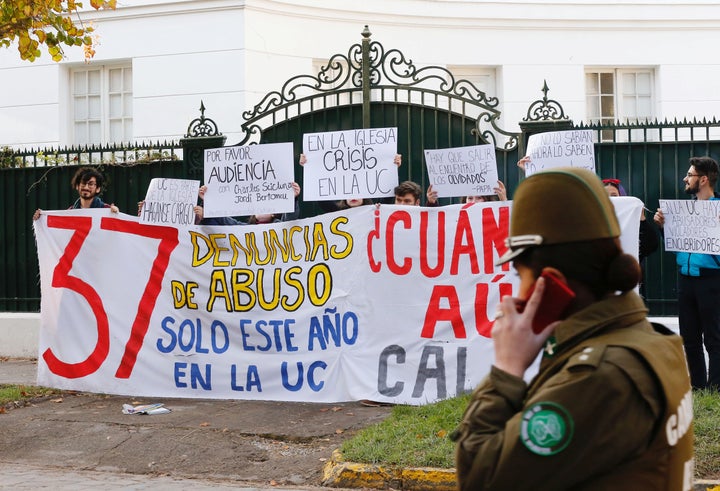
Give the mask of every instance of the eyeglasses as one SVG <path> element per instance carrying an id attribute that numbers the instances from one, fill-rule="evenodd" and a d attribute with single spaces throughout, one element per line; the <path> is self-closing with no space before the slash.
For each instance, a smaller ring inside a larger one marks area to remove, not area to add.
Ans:
<path id="1" fill-rule="evenodd" d="M 93 188 L 97 186 L 97 183 L 94 181 L 90 181 L 88 182 L 84 182 L 79 185 L 82 187 L 84 187 Z"/>
<path id="2" fill-rule="evenodd" d="M 699 177 L 706 176 L 703 174 L 695 174 L 687 172 L 686 177 L 690 178 L 693 177 Z"/>

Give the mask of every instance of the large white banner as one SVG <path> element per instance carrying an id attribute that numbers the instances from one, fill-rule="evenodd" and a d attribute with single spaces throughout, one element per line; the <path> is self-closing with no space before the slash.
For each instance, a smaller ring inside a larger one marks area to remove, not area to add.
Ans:
<path id="1" fill-rule="evenodd" d="M 491 319 L 501 295 L 512 295 L 518 286 L 508 264 L 496 268 L 493 263 L 504 252 L 511 202 L 426 208 L 389 205 L 360 207 L 307 219 L 269 225 L 177 228 L 139 223 L 138 218 L 101 209 L 48 212 L 35 222 L 42 290 L 38 370 L 38 384 L 57 388 L 142 396 L 335 402 L 365 399 L 419 405 L 472 390 L 492 366 Z M 623 222 L 624 231 L 637 243 L 638 213 Z"/>

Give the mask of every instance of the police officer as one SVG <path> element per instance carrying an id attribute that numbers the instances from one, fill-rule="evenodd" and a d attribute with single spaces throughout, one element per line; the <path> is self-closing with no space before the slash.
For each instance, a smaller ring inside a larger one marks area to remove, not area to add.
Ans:
<path id="1" fill-rule="evenodd" d="M 456 457 L 459 488 L 465 490 L 691 490 L 693 481 L 692 395 L 680 338 L 663 327 L 649 324 L 643 300 L 633 291 L 641 276 L 636 258 L 622 252 L 619 240 L 620 230 L 614 210 L 599 178 L 587 169 L 564 168 L 534 174 L 519 184 L 513 204 L 508 249 L 497 264 L 512 262 L 520 278 L 519 298 L 503 297 L 498 308 L 493 329 L 495 360 L 491 371 L 474 392 L 457 433 Z M 528 386 L 522 377 L 540 351 L 543 355 L 538 372 Z M 555 310 L 559 320 L 533 328 L 533 320 Z M 560 287 L 552 287 L 548 275 L 560 282 Z M 573 293 L 559 296 L 563 286 Z"/>

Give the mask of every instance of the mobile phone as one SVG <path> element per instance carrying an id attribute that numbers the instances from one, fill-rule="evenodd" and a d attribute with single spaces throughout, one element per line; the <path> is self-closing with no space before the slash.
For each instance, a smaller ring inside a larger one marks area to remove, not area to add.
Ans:
<path id="1" fill-rule="evenodd" d="M 564 314 L 572 300 L 575 298 L 574 292 L 560 279 L 556 275 L 549 272 L 542 272 L 541 277 L 545 278 L 545 287 L 540 304 L 534 316 L 532 326 L 533 332 L 538 333 L 543 330 L 551 323 L 564 318 Z M 523 311 L 527 301 L 533 293 L 535 286 L 533 285 L 527 295 L 527 299 L 520 304 L 519 311 Z"/>

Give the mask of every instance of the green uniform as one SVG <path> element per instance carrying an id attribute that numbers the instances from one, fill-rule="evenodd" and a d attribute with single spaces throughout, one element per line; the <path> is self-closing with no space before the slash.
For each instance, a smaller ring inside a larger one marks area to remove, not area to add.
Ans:
<path id="1" fill-rule="evenodd" d="M 521 379 L 493 367 L 491 372 L 475 391 L 459 429 L 456 460 L 459 485 L 463 490 L 659 490 L 691 490 L 693 481 L 692 395 L 680 338 L 666 330 L 659 332 L 646 319 L 647 310 L 639 296 L 630 292 L 597 302 L 561 322 L 548 341 L 538 373 L 529 386 Z"/>

